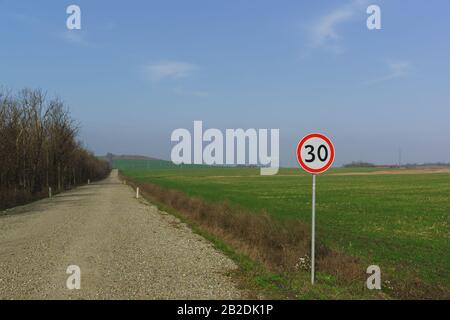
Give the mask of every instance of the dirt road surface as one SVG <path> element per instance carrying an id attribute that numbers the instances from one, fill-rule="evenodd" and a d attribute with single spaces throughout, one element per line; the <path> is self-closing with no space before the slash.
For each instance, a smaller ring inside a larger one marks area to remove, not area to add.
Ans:
<path id="1" fill-rule="evenodd" d="M 236 266 L 231 260 L 213 248 L 209 242 L 197 235 L 171 215 L 165 214 L 143 200 L 136 200 L 134 190 L 118 181 L 117 172 L 113 171 L 107 180 L 78 188 L 25 206 L 15 208 L 0 215 L 0 299 L 221 299 L 242 298 L 242 293 L 228 275 Z M 66 283 L 69 276 L 66 271 L 70 265 L 79 266 L 81 271 L 81 289 L 68 290 Z"/>

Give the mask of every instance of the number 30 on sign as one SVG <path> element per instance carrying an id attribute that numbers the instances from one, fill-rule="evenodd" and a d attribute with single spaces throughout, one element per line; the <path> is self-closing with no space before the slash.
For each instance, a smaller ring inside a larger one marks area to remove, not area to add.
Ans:
<path id="1" fill-rule="evenodd" d="M 304 137 L 299 143 L 297 147 L 297 159 L 301 167 L 306 171 L 313 174 L 318 174 L 323 172 L 330 168 L 334 161 L 334 156 L 335 154 L 333 145 L 329 138 L 322 134 L 318 133 L 313 133 Z"/>

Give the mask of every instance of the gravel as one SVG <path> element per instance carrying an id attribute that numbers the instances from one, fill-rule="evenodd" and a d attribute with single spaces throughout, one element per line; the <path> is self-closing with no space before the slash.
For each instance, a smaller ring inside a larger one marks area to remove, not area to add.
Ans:
<path id="1" fill-rule="evenodd" d="M 237 268 L 234 262 L 213 248 L 211 244 L 174 217 L 159 210 L 142 199 L 136 200 L 134 190 L 118 181 L 117 171 L 113 171 L 110 177 L 101 182 L 88 185 L 60 194 L 51 199 L 46 199 L 10 210 L 0 215 L 0 299 L 239 299 L 244 295 L 227 274 Z M 66 270 L 69 265 L 78 265 L 81 270 L 81 289 L 68 290 L 66 284 L 67 277 Z"/>

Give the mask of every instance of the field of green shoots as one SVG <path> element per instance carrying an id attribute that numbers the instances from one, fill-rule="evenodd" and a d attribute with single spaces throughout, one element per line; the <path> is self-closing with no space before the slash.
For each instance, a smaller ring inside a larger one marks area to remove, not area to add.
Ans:
<path id="1" fill-rule="evenodd" d="M 372 168 L 337 168 L 317 177 L 317 201 L 316 212 L 317 239 L 332 247 L 358 257 L 368 265 L 375 264 L 380 266 L 383 276 L 399 281 L 412 281 L 416 279 L 430 285 L 438 284 L 450 288 L 450 173 L 388 174 L 366 174 L 380 169 Z M 186 166 L 181 168 L 170 164 L 139 162 L 123 160 L 114 164 L 126 175 L 136 179 L 183 191 L 189 195 L 202 198 L 208 201 L 226 201 L 252 210 L 256 213 L 265 211 L 279 219 L 299 219 L 310 224 L 311 214 L 311 176 L 298 169 L 281 169 L 277 176 L 259 176 L 259 169 L 245 168 L 223 168 Z"/>

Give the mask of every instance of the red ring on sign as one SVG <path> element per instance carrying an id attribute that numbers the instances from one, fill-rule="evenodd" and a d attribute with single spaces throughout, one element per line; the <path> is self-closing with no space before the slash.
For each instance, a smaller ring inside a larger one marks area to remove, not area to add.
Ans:
<path id="1" fill-rule="evenodd" d="M 297 154 L 297 160 L 301 167 L 306 171 L 314 174 L 321 173 L 329 169 L 333 163 L 334 161 L 335 154 L 334 147 L 330 139 L 325 136 L 325 135 L 318 133 L 311 133 L 302 138 L 299 143 L 298 143 L 296 152 Z M 308 167 L 303 161 L 301 157 L 301 149 L 304 143 L 311 138 L 319 138 L 323 140 L 327 143 L 330 150 L 330 158 L 328 162 L 321 168 L 316 169 Z"/>

